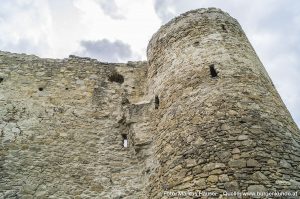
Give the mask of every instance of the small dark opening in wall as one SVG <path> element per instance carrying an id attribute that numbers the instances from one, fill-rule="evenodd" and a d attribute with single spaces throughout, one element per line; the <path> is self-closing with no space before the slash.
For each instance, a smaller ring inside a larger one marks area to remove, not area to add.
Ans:
<path id="1" fill-rule="evenodd" d="M 225 25 L 223 23 L 221 26 L 223 31 L 227 31 Z"/>
<path id="2" fill-rule="evenodd" d="M 0 83 L 5 79 L 1 77 L 0 77 Z"/>
<path id="3" fill-rule="evenodd" d="M 109 76 L 109 81 L 114 82 L 116 82 L 122 84 L 124 81 L 124 77 L 121 75 L 115 72 L 113 73 Z"/>
<path id="4" fill-rule="evenodd" d="M 69 90 L 69 88 L 65 88 L 65 90 Z"/>
<path id="5" fill-rule="evenodd" d="M 159 107 L 159 102 L 160 104 L 159 100 L 159 97 L 157 96 L 155 96 L 155 109 L 158 109 Z"/>
<path id="6" fill-rule="evenodd" d="M 218 76 L 217 73 L 216 69 L 215 69 L 214 65 L 210 65 L 210 73 L 212 78 L 214 78 Z"/>
<path id="7" fill-rule="evenodd" d="M 199 41 L 195 42 L 193 44 L 194 47 L 198 47 L 200 45 Z"/>
<path id="8" fill-rule="evenodd" d="M 127 148 L 128 146 L 128 139 L 127 134 L 122 134 L 123 143 L 123 147 Z"/>
<path id="9" fill-rule="evenodd" d="M 45 89 L 41 87 L 38 88 L 39 91 L 43 91 Z"/>

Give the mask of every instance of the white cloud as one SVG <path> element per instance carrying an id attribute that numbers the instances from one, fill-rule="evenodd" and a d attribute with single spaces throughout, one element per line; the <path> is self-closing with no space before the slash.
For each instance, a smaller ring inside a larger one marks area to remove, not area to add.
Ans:
<path id="1" fill-rule="evenodd" d="M 114 0 L 98 0 L 99 3 L 104 13 L 109 16 L 113 19 L 124 19 L 125 17 L 122 13 Z"/>
<path id="2" fill-rule="evenodd" d="M 18 43 L 26 41 L 32 44 L 26 48 L 25 53 L 33 53 L 43 57 L 50 57 L 61 58 L 66 57 L 70 54 L 81 49 L 80 41 L 87 40 L 95 41 L 103 39 L 107 39 L 111 41 L 119 40 L 130 45 L 133 52 L 131 59 L 146 59 L 145 53 L 147 44 L 152 35 L 160 27 L 160 21 L 154 10 L 151 0 L 117 0 L 113 1 L 97 0 L 66 0 L 62 1 L 58 0 L 1 0 L 0 21 L 0 49 L 9 51 L 20 52 L 25 48 L 17 48 L 22 45 Z"/>
<path id="3" fill-rule="evenodd" d="M 98 59 L 103 62 L 122 62 L 122 61 L 130 59 L 133 55 L 133 54 L 129 45 L 122 42 L 123 41 L 117 40 L 113 42 L 112 42 L 106 39 L 101 39 L 103 40 L 91 41 L 81 41 L 82 50 L 78 52 L 74 53 L 81 56 L 93 57 Z"/>
<path id="4" fill-rule="evenodd" d="M 38 2 L 34 2 L 29 0 L 22 0 L 17 1 L 1 0 L 0 23 L 0 48 L 4 50 L 9 50 L 17 52 L 34 53 L 40 54 L 46 51 L 49 46 L 47 41 L 48 27 L 50 19 L 49 20 L 48 10 L 47 6 L 43 5 Z"/>

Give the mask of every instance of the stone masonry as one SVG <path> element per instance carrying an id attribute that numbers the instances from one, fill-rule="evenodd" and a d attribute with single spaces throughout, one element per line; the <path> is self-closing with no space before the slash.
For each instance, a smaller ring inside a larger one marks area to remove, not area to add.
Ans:
<path id="1" fill-rule="evenodd" d="M 300 189 L 300 132 L 277 92 L 272 82 L 238 22 L 226 13 L 216 8 L 192 10 L 179 16 L 160 28 L 153 36 L 149 43 L 147 51 L 148 62 L 108 63 L 100 62 L 94 59 L 71 56 L 65 59 L 46 59 L 31 55 L 0 52 L 0 198 L 55 198 L 143 199 L 181 197 L 168 195 L 168 193 L 189 192 L 213 192 L 218 194 L 207 198 L 242 198 L 238 196 L 224 196 L 223 192 L 286 192 L 297 193 Z M 296 196 L 284 196 L 277 198 L 297 198 L 300 194 Z M 182 198 L 198 198 L 191 196 L 182 196 Z"/>

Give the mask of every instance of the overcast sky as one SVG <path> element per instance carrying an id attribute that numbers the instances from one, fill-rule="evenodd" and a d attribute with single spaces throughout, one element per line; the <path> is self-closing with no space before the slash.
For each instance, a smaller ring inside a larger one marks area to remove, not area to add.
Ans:
<path id="1" fill-rule="evenodd" d="M 101 61 L 114 62 L 125 62 L 131 60 L 146 60 L 146 48 L 149 40 L 161 25 L 180 13 L 193 9 L 205 7 L 216 7 L 221 8 L 239 21 L 260 58 L 270 75 L 276 87 L 296 122 L 300 126 L 300 12 L 300 1 L 296 0 L 0 0 L 0 50 L 22 53 L 35 54 L 41 57 L 64 58 L 71 54 L 96 58 Z"/>

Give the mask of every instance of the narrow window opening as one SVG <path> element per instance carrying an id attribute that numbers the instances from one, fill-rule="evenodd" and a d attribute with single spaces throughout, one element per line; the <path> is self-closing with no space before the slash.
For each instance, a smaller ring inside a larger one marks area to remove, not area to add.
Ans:
<path id="1" fill-rule="evenodd" d="M 225 25 L 223 23 L 221 26 L 223 31 L 227 31 Z"/>
<path id="2" fill-rule="evenodd" d="M 158 109 L 159 107 L 159 100 L 158 96 L 155 96 L 155 109 Z"/>
<path id="3" fill-rule="evenodd" d="M 0 83 L 5 79 L 1 77 L 0 77 Z"/>
<path id="4" fill-rule="evenodd" d="M 41 87 L 38 88 L 39 91 L 43 91 L 45 89 Z"/>
<path id="5" fill-rule="evenodd" d="M 123 147 L 126 148 L 128 147 L 128 139 L 127 134 L 122 134 L 123 142 Z"/>
<path id="6" fill-rule="evenodd" d="M 212 78 L 214 78 L 218 76 L 217 73 L 216 69 L 215 69 L 214 65 L 210 65 L 210 73 Z"/>

